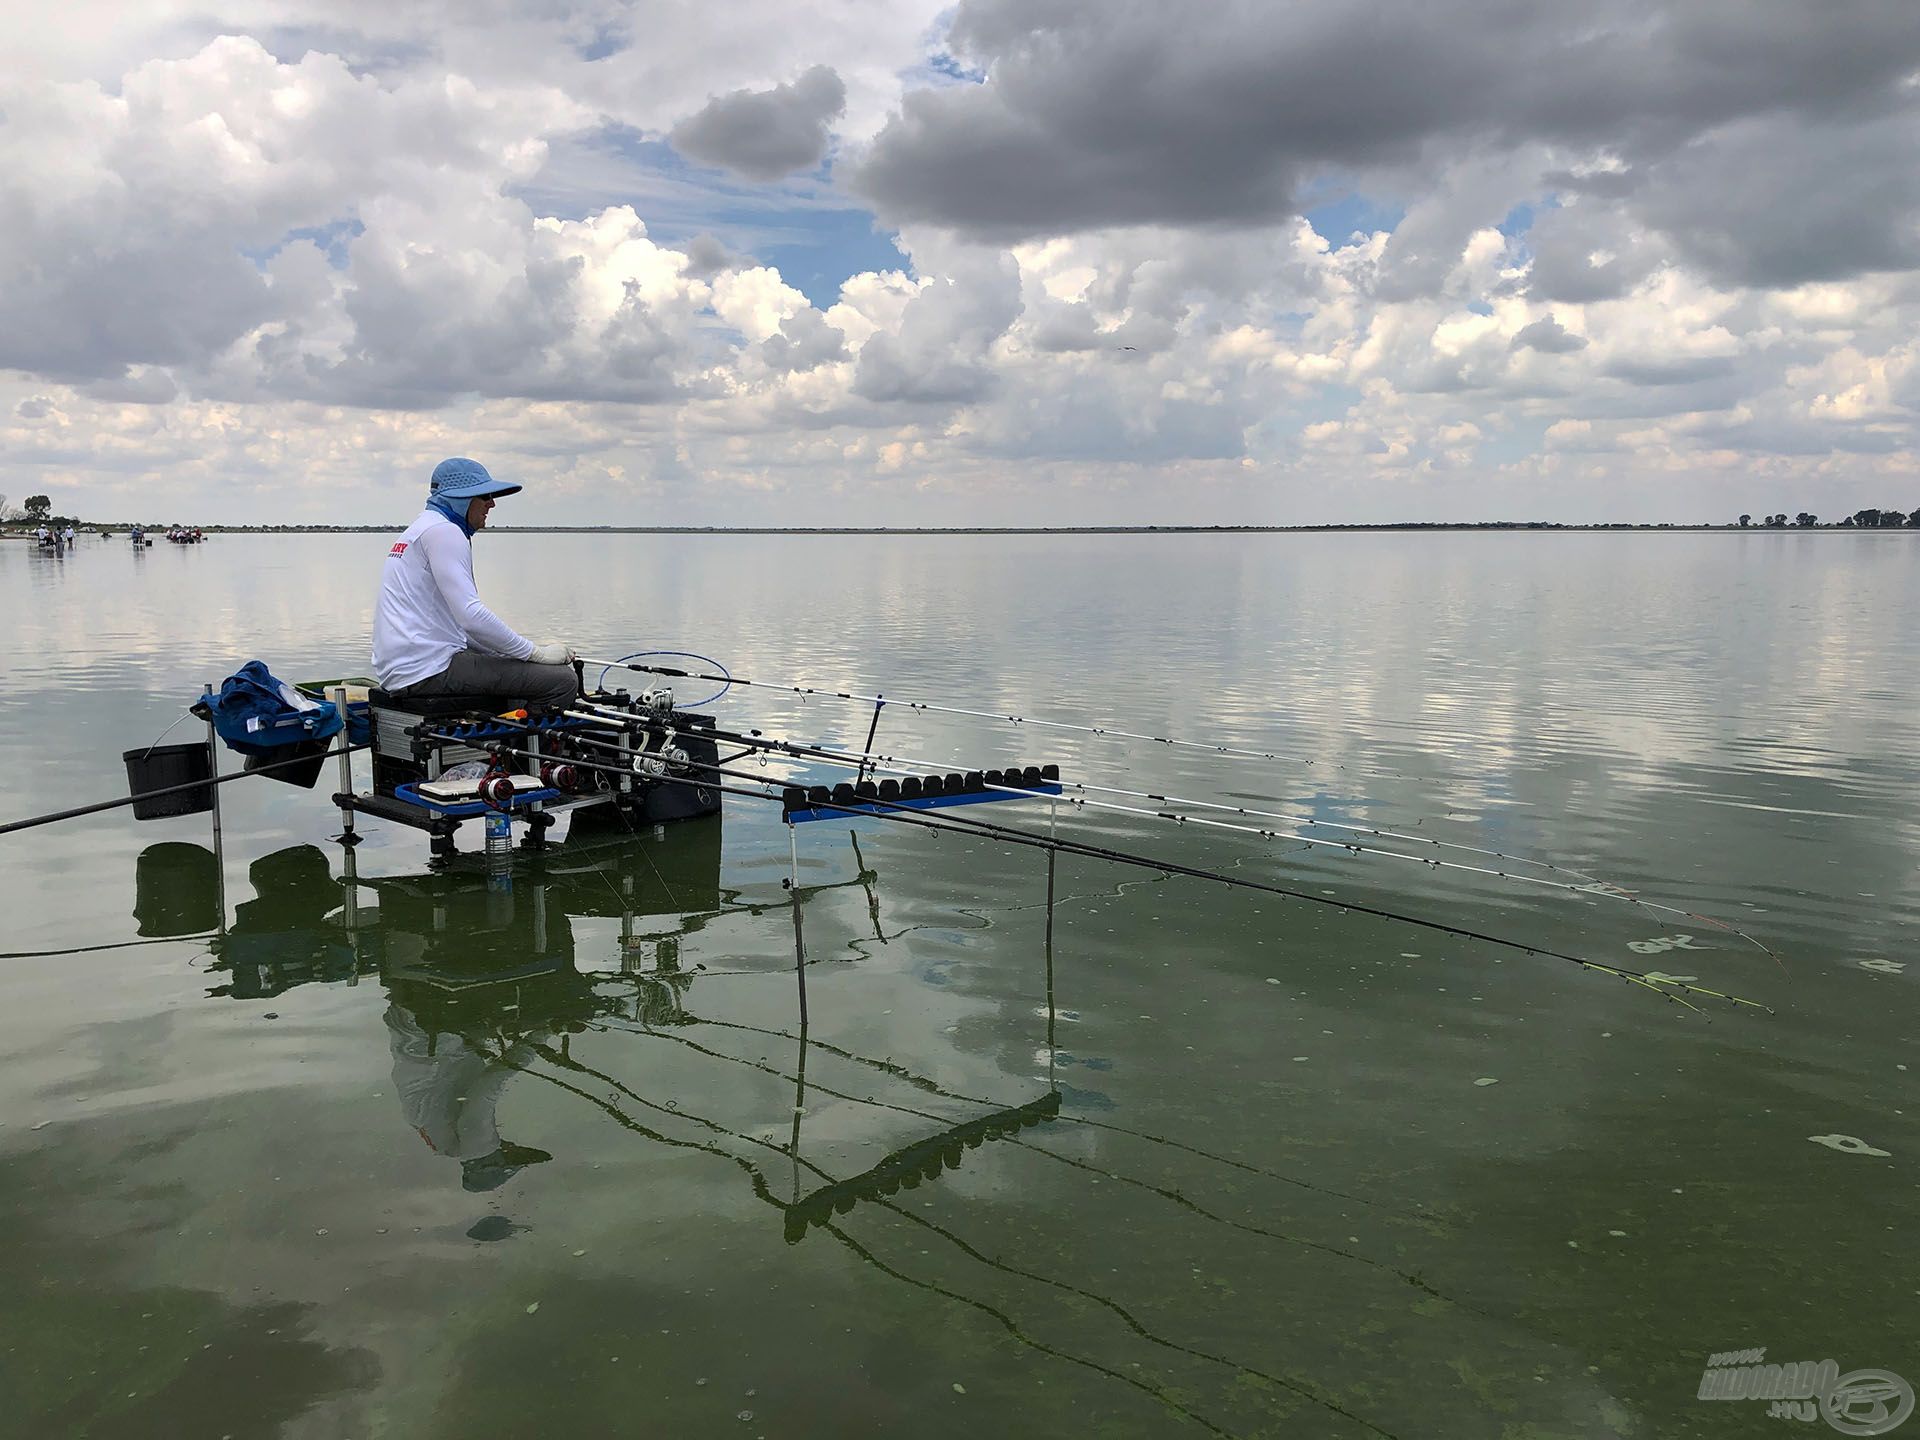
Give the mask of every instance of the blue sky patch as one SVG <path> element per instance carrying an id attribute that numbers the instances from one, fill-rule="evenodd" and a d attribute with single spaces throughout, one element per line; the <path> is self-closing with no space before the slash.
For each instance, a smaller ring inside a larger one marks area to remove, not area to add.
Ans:
<path id="1" fill-rule="evenodd" d="M 1524 202 L 1513 207 L 1497 227 L 1502 234 L 1510 238 L 1521 235 L 1530 229 L 1534 221 L 1536 212 L 1534 206 Z"/>
<path id="2" fill-rule="evenodd" d="M 541 174 L 513 192 L 538 214 L 576 220 L 615 205 L 631 205 L 658 243 L 679 248 L 701 233 L 714 235 L 731 251 L 778 268 L 783 278 L 820 307 L 833 304 L 846 277 L 869 270 L 908 269 L 908 262 L 889 236 L 877 231 L 871 212 L 850 203 L 819 174 L 797 176 L 773 184 L 754 184 L 687 161 L 667 144 L 621 126 L 554 141 Z"/>
<path id="3" fill-rule="evenodd" d="M 841 285 L 851 276 L 867 271 L 899 270 L 912 275 L 912 266 L 895 244 L 892 236 L 879 231 L 871 213 L 857 209 L 812 212 L 804 218 L 809 233 L 803 239 L 762 247 L 759 257 L 776 267 L 788 284 L 801 291 L 816 307 L 824 309 L 837 301 Z"/>
<path id="4" fill-rule="evenodd" d="M 346 217 L 320 226 L 299 227 L 289 231 L 274 245 L 260 249 L 242 249 L 241 253 L 257 267 L 264 269 L 274 256 L 290 244 L 302 241 L 310 242 L 322 251 L 331 267 L 336 270 L 344 270 L 348 263 L 348 248 L 353 240 L 364 232 L 364 225 L 357 217 Z"/>
<path id="5" fill-rule="evenodd" d="M 1355 233 L 1365 235 L 1377 231 L 1393 231 L 1405 216 L 1404 207 L 1381 201 L 1353 192 L 1347 192 L 1319 203 L 1313 203 L 1310 196 L 1303 213 L 1316 231 L 1336 249 L 1347 247 Z"/>

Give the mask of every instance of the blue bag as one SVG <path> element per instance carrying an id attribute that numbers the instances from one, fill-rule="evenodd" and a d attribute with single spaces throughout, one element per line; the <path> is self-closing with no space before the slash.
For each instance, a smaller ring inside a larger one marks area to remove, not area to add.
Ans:
<path id="1" fill-rule="evenodd" d="M 335 706 L 314 701 L 271 674 L 263 663 L 253 659 L 225 680 L 209 706 L 203 701 L 193 707 L 196 714 L 210 715 L 216 731 L 229 748 L 253 759 L 273 759 L 294 754 L 284 747 L 316 741 L 319 749 L 342 729 L 342 720 Z"/>

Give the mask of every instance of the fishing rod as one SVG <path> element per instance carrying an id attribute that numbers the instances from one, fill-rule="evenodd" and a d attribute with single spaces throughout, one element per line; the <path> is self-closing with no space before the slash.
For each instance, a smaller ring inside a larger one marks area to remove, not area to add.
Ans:
<path id="1" fill-rule="evenodd" d="M 1241 758 L 1275 761 L 1294 760 L 1311 767 L 1315 760 L 1173 737 L 1124 730 L 1109 726 L 1086 726 L 1038 717 L 973 709 L 945 703 L 895 699 L 849 691 L 802 686 L 788 682 L 761 681 L 661 666 L 647 666 L 615 661 L 583 658 L 581 663 L 671 678 L 683 678 L 717 682 L 729 679 L 733 685 L 787 693 L 806 698 L 830 698 L 880 706 L 892 705 L 914 711 L 947 714 L 1039 727 L 1106 738 L 1143 741 Z"/>
<path id="2" fill-rule="evenodd" d="M 1485 855 L 1566 875 L 1573 880 L 1558 880 L 1350 841 L 1324 839 L 1300 832 L 1239 824 L 1171 810 L 1155 810 L 1052 793 L 1007 783 L 983 783 L 984 790 L 1028 798 L 1060 799 L 1076 807 L 1172 821 L 1256 836 L 1265 840 L 1290 839 L 1311 846 L 1418 863 L 1434 869 L 1448 869 L 1568 892 L 1621 900 L 1649 910 L 1696 920 L 1743 940 L 1781 964 L 1781 956 L 1762 941 L 1730 923 L 1683 908 L 1641 898 L 1625 888 L 1553 863 L 1426 837 L 1341 824 L 1331 827 L 1434 847 Z M 716 729 L 715 738 L 847 768 L 911 775 L 945 767 L 939 763 L 889 755 L 869 756 Z M 1064 787 L 1231 811 L 1249 817 L 1280 819 L 1309 826 L 1323 822 L 1272 812 L 1063 780 Z"/>
<path id="3" fill-rule="evenodd" d="M 855 805 L 808 797 L 807 808 L 843 814 L 853 818 L 877 818 L 938 832 L 984 835 L 1013 845 L 1079 856 L 1194 878 L 1353 912 L 1560 961 L 1637 984 L 1690 1010 L 1699 1010 L 1674 992 L 1683 991 L 1775 1013 L 1763 1003 L 1705 987 L 1532 944 L 1362 903 L 1334 898 L 1155 857 L 944 813 L 937 821 L 907 805 L 864 796 Z M 788 797 L 760 787 L 753 789 L 662 774 L 652 778 L 664 783 L 706 787 L 723 794 L 786 805 Z M 764 785 L 762 778 L 726 767 L 686 761 L 689 768 Z M 577 759 L 583 767 L 628 774 L 625 768 Z"/>
<path id="4" fill-rule="evenodd" d="M 194 791 L 251 777 L 298 765 L 311 765 L 314 758 L 309 756 L 257 766 L 252 768 L 146 791 L 136 796 L 100 802 L 0 824 L 1 835 L 127 806 L 162 797 Z M 364 743 L 327 752 L 327 758 L 368 750 L 372 745 Z"/>
<path id="5" fill-rule="evenodd" d="M 1362 833 L 1430 848 L 1484 856 L 1569 877 L 1561 880 L 1345 840 L 1332 840 L 1292 830 L 1240 824 L 1168 809 L 1153 809 L 1038 791 L 1019 785 L 982 783 L 985 791 L 1032 798 L 1063 799 L 1071 806 L 1193 825 L 1254 836 L 1264 840 L 1289 839 L 1306 845 L 1409 862 L 1567 892 L 1620 900 L 1654 912 L 1694 920 L 1746 942 L 1785 968 L 1781 956 L 1757 937 L 1715 917 L 1643 898 L 1626 888 L 1551 862 L 1451 841 L 1276 812 L 1074 781 L 1061 781 L 1068 788 L 1220 810 L 1251 818 L 1270 818 L 1308 827 L 1322 825 L 1349 833 Z M 947 768 L 966 769 L 960 761 L 943 763 L 893 755 L 856 754 L 827 747 L 773 739 L 755 731 L 743 732 L 715 728 L 708 732 L 713 738 L 755 750 L 856 769 L 862 776 L 869 770 L 906 775 Z M 608 725 L 625 718 L 624 714 L 583 700 L 573 714 Z M 580 736 L 583 741 L 606 745 L 596 737 Z"/>
<path id="6" fill-rule="evenodd" d="M 1369 827 L 1207 801 L 1097 785 L 1087 782 L 1064 782 L 1069 788 L 1233 812 L 1247 817 L 1284 820 L 1288 823 L 1401 840 L 1415 844 L 1471 853 L 1566 875 L 1579 883 L 1568 884 L 1486 867 L 1420 857 L 1375 847 L 1341 846 L 1353 853 L 1370 853 L 1513 880 L 1626 900 L 1655 911 L 1697 921 L 1749 943 L 1784 967 L 1780 954 L 1749 933 L 1715 917 L 1643 899 L 1626 888 L 1556 863 L 1515 855 L 1485 847 Z M 615 661 L 585 660 L 583 664 L 601 664 L 607 669 L 620 668 L 644 674 L 717 681 L 724 679 L 743 686 L 875 705 L 876 726 L 880 707 L 893 703 L 914 710 L 962 715 L 1100 736 L 1141 740 L 1244 758 L 1282 760 L 1278 754 L 1102 727 L 1081 726 L 1042 718 L 981 711 L 939 703 L 888 699 L 883 696 L 716 675 L 661 666 L 644 666 Z M 1073 804 L 1257 834 L 1266 839 L 1281 838 L 1281 833 L 1164 811 L 1150 811 L 1066 797 Z M 1315 847 L 1339 844 L 1290 831 L 1283 836 Z M 910 766 L 920 763 L 891 755 L 877 758 Z M 862 767 L 887 768 L 866 756 L 857 757 Z M 747 743 L 746 736 L 728 734 L 735 743 Z M 843 761 L 845 752 L 831 758 Z"/>
<path id="7" fill-rule="evenodd" d="M 1238 814 L 1245 817 L 1273 819 L 1311 828 L 1322 828 L 1484 856 L 1569 876 L 1579 884 L 1557 884 L 1557 888 L 1630 898 L 1634 892 L 1581 871 L 1552 862 L 1458 842 L 1366 826 L 1172 795 L 1138 791 L 1080 781 L 1062 780 L 1064 788 L 1186 805 Z M 710 732 L 716 738 L 756 749 L 770 749 L 794 756 L 901 774 L 948 769 L 967 770 L 967 764 L 957 761 L 940 762 L 888 754 L 862 754 L 771 739 L 754 730 L 746 733 L 716 729 Z M 1353 853 L 1385 854 L 1438 867 L 1459 869 L 1521 881 L 1555 884 L 1486 867 L 1409 856 L 1404 853 L 1261 828 L 1224 825 L 1268 838 L 1295 838 L 1308 845 L 1338 847 Z M 1070 804 L 1203 824 L 1221 824 L 1198 817 L 1066 798 Z M 584 709 L 610 720 L 622 713 L 586 703 Z M 988 787 L 1018 794 L 1039 794 L 1014 787 Z M 1671 913 L 1706 919 L 1674 908 Z"/>

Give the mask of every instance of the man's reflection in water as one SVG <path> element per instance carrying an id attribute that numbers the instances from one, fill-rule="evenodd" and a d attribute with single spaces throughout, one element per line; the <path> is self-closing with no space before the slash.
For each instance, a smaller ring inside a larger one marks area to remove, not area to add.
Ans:
<path id="1" fill-rule="evenodd" d="M 549 1152 L 502 1137 L 496 1115 L 506 1084 L 535 1058 L 534 1048 L 609 1014 L 666 1026 L 683 1022 L 681 997 L 695 976 L 680 969 L 677 942 L 721 913 L 719 823 L 691 822 L 666 845 L 621 833 L 610 843 L 569 843 L 540 860 L 520 859 L 510 887 L 490 886 L 484 872 L 458 864 L 411 876 L 358 879 L 352 855 L 345 878 L 335 878 L 326 852 L 300 844 L 260 858 L 248 870 L 257 897 L 236 907 L 233 926 L 214 946 L 216 965 L 228 978 L 210 993 L 240 999 L 266 999 L 308 982 L 347 982 L 377 975 L 389 998 L 385 1013 L 394 1082 L 406 1123 L 435 1153 L 460 1163 L 462 1186 L 471 1193 L 496 1190 L 522 1169 L 551 1159 Z M 577 968 L 572 916 L 619 919 L 620 935 L 607 954 L 619 970 L 582 974 Z"/>
<path id="2" fill-rule="evenodd" d="M 548 1152 L 501 1139 L 495 1110 L 506 1082 L 534 1058 L 533 1045 L 551 1038 L 551 1029 L 539 1025 L 499 1055 L 450 1032 L 431 1033 L 414 1013 L 395 1000 L 385 1013 L 393 1059 L 393 1077 L 407 1122 L 434 1152 L 461 1162 L 463 1188 L 473 1192 L 495 1190 L 525 1166 L 552 1159 Z"/>
<path id="3" fill-rule="evenodd" d="M 377 883 L 385 948 L 382 972 L 391 1000 L 384 1017 L 393 1059 L 392 1075 L 406 1122 L 434 1152 L 460 1163 L 462 1187 L 473 1193 L 497 1189 L 524 1167 L 552 1159 L 547 1151 L 506 1139 L 500 1134 L 496 1111 L 507 1083 L 534 1059 L 534 1048 L 592 1011 L 591 981 L 575 970 L 571 919 L 550 897 L 545 879 L 529 875 L 511 888 L 487 887 L 477 877 L 452 873 Z"/>

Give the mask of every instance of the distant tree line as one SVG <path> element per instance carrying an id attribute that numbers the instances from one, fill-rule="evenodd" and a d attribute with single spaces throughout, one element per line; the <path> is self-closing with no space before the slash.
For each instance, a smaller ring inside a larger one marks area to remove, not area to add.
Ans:
<path id="1" fill-rule="evenodd" d="M 1920 509 L 1906 511 L 1896 508 L 1882 509 L 1864 508 L 1837 522 L 1830 522 L 1830 528 L 1920 528 Z M 1758 528 L 1789 528 L 1788 516 L 1784 512 L 1761 517 Z M 1816 514 L 1802 511 L 1793 518 L 1791 525 L 1796 528 L 1811 528 L 1820 524 Z M 1754 516 L 1742 513 L 1736 522 L 1740 528 L 1754 526 Z"/>

